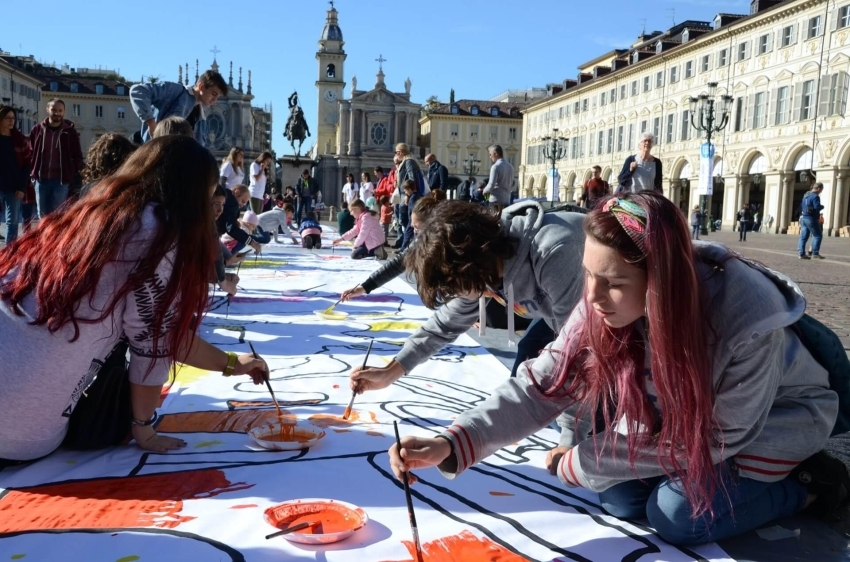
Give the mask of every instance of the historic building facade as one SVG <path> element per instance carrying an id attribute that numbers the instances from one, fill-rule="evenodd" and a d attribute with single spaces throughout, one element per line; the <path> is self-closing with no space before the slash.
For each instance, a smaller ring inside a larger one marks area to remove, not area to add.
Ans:
<path id="1" fill-rule="evenodd" d="M 419 121 L 420 133 L 420 143 L 424 152 L 434 153 L 439 161 L 447 167 L 449 174 L 463 180 L 469 176 L 470 162 L 475 162 L 472 175 L 477 181 L 489 177 L 490 162 L 487 149 L 492 144 L 502 145 L 505 159 L 518 171 L 520 159 L 523 120 L 521 111 L 525 103 L 467 100 L 460 100 L 453 103 L 445 104 L 432 111 L 425 112 Z"/>
<path id="2" fill-rule="evenodd" d="M 0 101 L 4 105 L 15 107 L 18 123 L 18 129 L 27 135 L 35 124 L 46 116 L 46 112 L 40 111 L 41 93 L 43 82 L 39 77 L 28 71 L 5 59 L 12 56 L 8 53 L 0 52 Z"/>
<path id="3" fill-rule="evenodd" d="M 357 78 L 352 76 L 348 99 L 344 99 L 344 63 L 347 57 L 343 49 L 343 35 L 338 23 L 338 11 L 332 6 L 328 11 L 317 54 L 318 76 L 316 83 L 318 102 L 316 141 L 310 157 L 318 162 L 315 175 L 322 189 L 324 202 L 329 205 L 338 205 L 346 175 L 351 172 L 359 183 L 361 172 L 366 171 L 371 174 L 375 166 L 380 166 L 387 170 L 392 164 L 395 144 L 401 142 L 408 144 L 413 154 L 418 154 L 417 142 L 418 132 L 417 119 L 421 106 L 410 101 L 411 81 L 406 79 L 404 92 L 392 92 L 387 88 L 382 68 L 383 58 L 379 57 L 379 68 L 374 87 L 366 90 L 358 89 Z"/>
<path id="4" fill-rule="evenodd" d="M 689 98 L 707 94 L 710 81 L 718 84 L 718 95 L 733 95 L 729 125 L 712 139 L 716 146 L 713 192 L 708 204 L 710 214 L 730 226 L 742 204 L 761 205 L 764 219 L 773 219 L 770 232 L 784 233 L 799 214 L 800 202 L 813 177 L 824 184 L 825 228 L 831 235 L 847 224 L 850 213 L 850 115 L 847 108 L 850 61 L 850 0 L 753 0 L 750 15 L 719 14 L 712 22 L 686 21 L 668 30 L 642 36 L 631 48 L 612 51 L 580 67 L 578 80 L 567 80 L 550 97 L 533 102 L 524 113 L 524 146 L 520 171 L 521 195 L 545 195 L 549 165 L 543 157 L 544 138 L 554 131 L 565 139 L 566 156 L 558 162 L 562 199 L 577 199 L 593 164 L 603 166 L 603 177 L 615 182 L 625 158 L 634 153 L 642 132 L 651 132 L 657 138 L 653 153 L 663 160 L 665 194 L 685 210 L 698 203 L 699 148 L 706 136 L 691 126 Z"/>

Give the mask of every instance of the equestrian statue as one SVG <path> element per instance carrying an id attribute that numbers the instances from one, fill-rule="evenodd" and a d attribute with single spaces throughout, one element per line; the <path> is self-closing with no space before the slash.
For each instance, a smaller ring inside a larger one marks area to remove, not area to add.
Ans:
<path id="1" fill-rule="evenodd" d="M 311 136 L 308 125 L 304 116 L 303 111 L 299 104 L 297 91 L 293 93 L 288 99 L 288 104 L 290 113 L 285 130 L 284 135 L 290 142 L 293 150 L 296 156 L 296 162 L 300 155 L 300 151 L 302 144 L 307 137 Z M 294 145 L 298 141 L 298 148 Z"/>

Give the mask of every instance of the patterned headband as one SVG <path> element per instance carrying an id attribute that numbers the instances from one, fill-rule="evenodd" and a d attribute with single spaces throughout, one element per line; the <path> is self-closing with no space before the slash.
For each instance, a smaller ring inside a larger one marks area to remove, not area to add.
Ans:
<path id="1" fill-rule="evenodd" d="M 606 202 L 603 207 L 603 211 L 612 213 L 618 221 L 624 230 L 637 246 L 643 254 L 646 254 L 646 226 L 647 214 L 645 210 L 634 202 L 618 198 L 612 198 Z"/>

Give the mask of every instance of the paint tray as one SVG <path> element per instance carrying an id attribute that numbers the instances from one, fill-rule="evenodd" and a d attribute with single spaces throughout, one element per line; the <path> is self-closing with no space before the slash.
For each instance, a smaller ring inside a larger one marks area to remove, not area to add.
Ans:
<path id="1" fill-rule="evenodd" d="M 307 528 L 282 536 L 291 542 L 316 545 L 334 543 L 345 539 L 366 525 L 369 518 L 363 509 L 346 502 L 328 499 L 302 499 L 288 501 L 265 510 L 264 517 L 267 523 L 279 529 L 287 528 L 305 522 L 322 523 L 322 533 L 314 533 L 312 528 Z"/>
<path id="2" fill-rule="evenodd" d="M 252 428 L 248 434 L 257 444 L 266 449 L 284 451 L 305 449 L 313 446 L 326 435 L 325 431 L 310 424 L 302 422 L 297 422 L 293 424 L 287 424 L 273 423 Z"/>

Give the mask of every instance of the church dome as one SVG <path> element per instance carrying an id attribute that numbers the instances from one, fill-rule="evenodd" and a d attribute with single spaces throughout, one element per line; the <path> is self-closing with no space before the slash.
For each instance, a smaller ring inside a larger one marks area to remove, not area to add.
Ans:
<path id="1" fill-rule="evenodd" d="M 338 13 L 336 9 L 332 7 L 327 13 L 327 21 L 322 34 L 321 40 L 326 41 L 326 40 L 335 41 L 343 41 L 343 37 L 342 32 L 338 24 Z"/>

